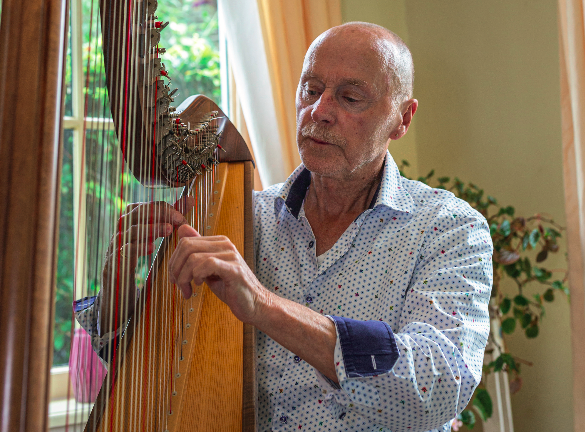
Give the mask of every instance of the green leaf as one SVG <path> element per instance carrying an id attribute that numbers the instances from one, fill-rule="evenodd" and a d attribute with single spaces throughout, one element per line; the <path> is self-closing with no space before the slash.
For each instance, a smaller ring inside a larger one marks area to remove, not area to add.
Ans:
<path id="1" fill-rule="evenodd" d="M 526 250 L 529 244 L 530 233 L 525 233 L 523 237 L 522 244 L 522 249 L 525 250 Z"/>
<path id="2" fill-rule="evenodd" d="M 534 248 L 535 248 L 538 243 L 539 240 L 541 235 L 539 230 L 537 229 L 533 229 L 529 236 L 529 242 L 533 249 Z"/>
<path id="3" fill-rule="evenodd" d="M 534 267 L 533 270 L 534 275 L 537 279 L 538 281 L 543 282 L 549 279 L 552 277 L 552 273 L 544 268 L 540 268 Z"/>
<path id="4" fill-rule="evenodd" d="M 491 398 L 487 390 L 483 389 L 476 389 L 476 395 L 473 401 L 473 406 L 477 409 L 479 414 L 483 421 L 485 421 L 492 416 L 493 412 L 493 406 Z"/>
<path id="5" fill-rule="evenodd" d="M 563 291 L 566 295 L 570 295 L 570 293 L 569 289 L 562 281 L 558 280 L 552 283 L 552 287 L 555 289 L 558 289 Z"/>
<path id="6" fill-rule="evenodd" d="M 536 262 L 542 262 L 547 259 L 548 254 L 548 250 L 546 249 L 542 249 L 538 254 L 536 258 Z"/>
<path id="7" fill-rule="evenodd" d="M 433 170 L 432 170 L 427 174 L 426 178 L 428 179 L 432 177 L 434 175 L 435 171 Z"/>
<path id="8" fill-rule="evenodd" d="M 513 313 L 515 318 L 519 320 L 521 320 L 525 312 L 524 313 L 524 309 L 516 307 L 514 307 Z"/>
<path id="9" fill-rule="evenodd" d="M 406 166 L 404 167 L 409 167 L 410 165 L 408 161 L 406 160 L 402 160 L 402 165 Z"/>
<path id="10" fill-rule="evenodd" d="M 514 303 L 519 306 L 525 306 L 529 304 L 528 299 L 522 295 L 518 294 L 514 299 Z"/>
<path id="11" fill-rule="evenodd" d="M 496 360 L 490 363 L 490 367 L 491 366 L 493 365 L 494 369 L 494 372 L 498 372 L 502 370 L 504 364 L 504 360 L 502 356 L 499 356 Z"/>
<path id="12" fill-rule="evenodd" d="M 550 288 L 544 293 L 543 297 L 547 302 L 551 302 L 554 301 L 554 293 L 552 289 Z"/>
<path id="13" fill-rule="evenodd" d="M 525 328 L 529 326 L 532 321 L 532 315 L 529 313 L 525 313 L 522 318 L 521 320 L 521 324 L 522 328 Z"/>
<path id="14" fill-rule="evenodd" d="M 450 181 L 450 177 L 440 177 L 439 179 L 438 177 L 438 182 L 442 184 L 447 183 Z"/>
<path id="15" fill-rule="evenodd" d="M 527 338 L 535 338 L 537 337 L 539 333 L 539 329 L 538 325 L 534 325 L 527 328 L 525 332 Z"/>
<path id="16" fill-rule="evenodd" d="M 502 322 L 502 331 L 507 334 L 510 334 L 514 332 L 516 325 L 516 321 L 514 318 L 510 317 L 511 318 L 508 318 Z"/>
<path id="17" fill-rule="evenodd" d="M 511 307 L 511 300 L 508 298 L 504 298 L 501 303 L 500 305 L 500 309 L 503 315 L 507 314 Z"/>
<path id="18" fill-rule="evenodd" d="M 487 198 L 488 202 L 492 204 L 497 204 L 497 200 L 493 197 L 488 195 Z"/>
<path id="19" fill-rule="evenodd" d="M 518 267 L 516 262 L 513 264 L 504 266 L 504 268 L 506 272 L 510 277 L 515 278 L 519 277 L 521 275 L 521 271 Z"/>
<path id="20" fill-rule="evenodd" d="M 497 233 L 498 228 L 498 224 L 494 222 L 490 226 L 490 236 L 494 237 L 492 236 Z"/>
<path id="21" fill-rule="evenodd" d="M 499 233 L 505 237 L 507 237 L 511 232 L 511 228 L 509 220 L 504 220 L 501 224 L 499 228 Z"/>
<path id="22" fill-rule="evenodd" d="M 465 409 L 467 410 L 462 411 L 460 415 L 458 415 L 458 419 L 469 429 L 473 428 L 476 422 L 476 419 L 474 414 L 471 410 Z"/>
<path id="23" fill-rule="evenodd" d="M 526 256 L 525 260 L 524 258 L 523 269 L 526 274 L 528 278 L 532 277 L 532 267 L 529 259 Z"/>

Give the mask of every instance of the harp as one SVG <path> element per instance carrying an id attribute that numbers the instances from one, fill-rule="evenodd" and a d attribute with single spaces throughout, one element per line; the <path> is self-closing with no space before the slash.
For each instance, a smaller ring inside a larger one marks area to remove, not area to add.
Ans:
<path id="1" fill-rule="evenodd" d="M 167 260 L 177 240 L 171 236 L 160 245 L 155 259 L 146 262 L 148 276 L 128 324 L 120 323 L 123 335 L 115 345 L 110 368 L 86 426 L 87 431 L 180 430 L 255 430 L 254 332 L 237 321 L 205 286 L 196 288 L 196 296 L 185 302 L 165 279 Z M 123 157 L 119 163 L 144 185 L 156 191 L 165 186 L 182 187 L 185 193 L 193 190 L 198 196 L 198 204 L 187 220 L 205 235 L 224 234 L 230 237 L 251 266 L 252 260 L 251 194 L 253 165 L 246 145 L 224 113 L 206 97 L 191 97 L 175 110 L 169 106 L 173 94 L 162 78 L 168 75 L 161 60 L 158 36 L 162 26 L 155 18 L 157 0 L 102 0 L 100 4 L 100 21 L 103 39 L 104 72 L 114 126 Z M 50 331 L 50 327 L 55 263 L 55 244 L 58 178 L 59 133 L 66 5 L 55 1 L 37 0 L 21 4 L 13 0 L 4 2 L 2 26 L 3 41 L 14 41 L 15 24 L 33 10 L 39 11 L 39 21 L 20 31 L 18 37 L 33 46 L 38 45 L 39 70 L 45 71 L 34 91 L 43 126 L 38 140 L 22 149 L 1 145 L 3 170 L 2 202 L 11 203 L 2 214 L 7 229 L 2 233 L 2 301 L 1 334 L 7 334 L 10 342 L 1 348 L 2 375 L 3 395 L 9 394 L 9 400 L 2 400 L 2 406 L 11 407 L 5 430 L 40 430 L 46 427 L 47 382 L 51 356 Z M 32 204 L 21 206 L 11 198 L 9 183 L 17 184 L 19 171 L 9 164 L 30 158 L 30 154 L 39 155 L 25 188 L 37 192 Z M 6 126 L 32 107 L 23 102 L 20 110 L 10 113 L 10 102 L 4 97 L 2 112 L 2 142 L 6 143 L 20 132 L 40 129 L 29 122 L 10 129 Z M 15 258 L 10 257 L 20 239 L 8 234 L 34 215 L 31 225 L 35 230 Z M 6 88 L 8 62 L 18 56 L 22 70 L 34 71 L 34 67 L 25 69 L 26 53 L 10 54 L 8 44 L 3 42 L 2 67 Z M 36 399 L 26 390 L 35 386 L 44 389 Z M 38 37 L 36 41 L 25 41 L 26 29 Z M 123 271 L 126 262 L 118 257 L 116 266 Z M 25 341 L 23 349 L 16 350 L 20 341 Z M 118 287 L 128 281 L 114 280 Z M 32 291 L 31 278 L 26 276 L 33 269 Z M 5 21 L 7 11 L 13 21 Z M 33 245 L 42 236 L 41 245 Z"/>

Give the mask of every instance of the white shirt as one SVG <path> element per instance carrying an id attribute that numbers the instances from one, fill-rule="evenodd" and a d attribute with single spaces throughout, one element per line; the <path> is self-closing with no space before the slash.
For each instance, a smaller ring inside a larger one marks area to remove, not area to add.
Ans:
<path id="1" fill-rule="evenodd" d="M 315 254 L 315 238 L 304 214 L 302 203 L 310 181 L 310 174 L 302 165 L 284 182 L 254 195 L 256 275 L 265 287 L 280 296 L 302 304 L 319 313 L 330 316 L 336 324 L 338 338 L 335 350 L 336 371 L 340 386 L 334 384 L 301 359 L 258 331 L 257 361 L 259 394 L 259 431 L 450 431 L 450 420 L 464 409 L 481 378 L 483 355 L 489 331 L 488 305 L 492 281 L 492 244 L 488 226 L 483 216 L 449 192 L 402 178 L 391 156 L 387 154 L 381 185 L 371 206 L 354 221 L 331 249 L 318 260 Z"/>

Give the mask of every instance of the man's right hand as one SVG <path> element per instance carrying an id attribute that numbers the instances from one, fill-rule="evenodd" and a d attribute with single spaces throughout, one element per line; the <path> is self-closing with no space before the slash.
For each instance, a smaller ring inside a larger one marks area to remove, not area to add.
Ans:
<path id="1" fill-rule="evenodd" d="M 102 276 L 99 325 L 100 336 L 120 327 L 130 317 L 134 310 L 136 290 L 135 277 L 135 271 L 139 257 L 151 254 L 154 250 L 154 243 L 157 238 L 168 236 L 177 228 L 187 222 L 184 216 L 193 208 L 195 202 L 191 196 L 180 200 L 173 206 L 165 202 L 136 203 L 128 205 L 125 212 L 121 216 L 118 221 L 115 232 L 112 236 L 106 253 Z M 114 312 L 119 308 L 120 314 Z"/>

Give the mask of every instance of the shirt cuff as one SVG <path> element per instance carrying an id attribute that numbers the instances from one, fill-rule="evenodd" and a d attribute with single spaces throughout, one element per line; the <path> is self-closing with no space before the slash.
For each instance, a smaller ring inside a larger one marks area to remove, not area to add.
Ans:
<path id="1" fill-rule="evenodd" d="M 334 316 L 328 316 L 335 322 L 346 374 L 348 378 L 366 377 L 378 375 L 390 372 L 399 358 L 399 353 L 393 332 L 388 324 L 382 321 L 362 321 Z"/>
<path id="2" fill-rule="evenodd" d="M 118 345 L 123 329 L 121 328 L 111 332 L 107 333 L 100 337 L 99 334 L 99 315 L 100 295 L 96 296 L 86 297 L 73 301 L 73 311 L 77 320 L 82 327 L 91 337 L 91 344 L 93 349 L 97 354 L 106 368 L 111 361 L 115 350 Z"/>

